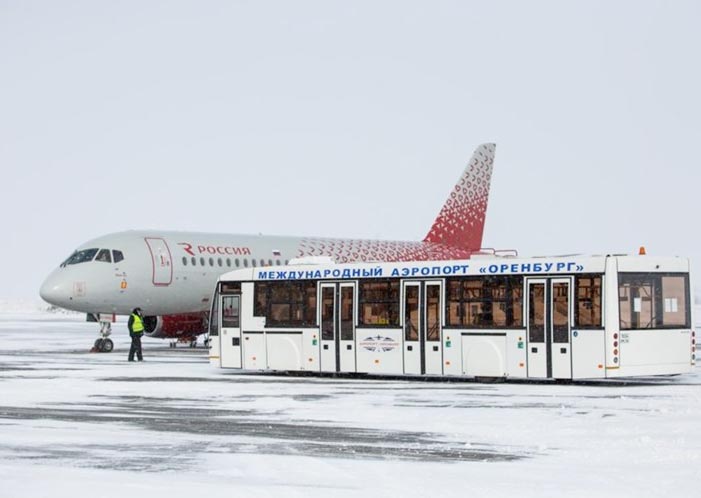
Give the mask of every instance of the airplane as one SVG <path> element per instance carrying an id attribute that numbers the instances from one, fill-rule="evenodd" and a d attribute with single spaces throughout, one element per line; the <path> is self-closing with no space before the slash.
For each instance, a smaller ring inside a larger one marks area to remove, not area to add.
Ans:
<path id="1" fill-rule="evenodd" d="M 362 240 L 307 237 L 225 234 L 151 230 L 132 230 L 105 235 L 83 243 L 47 277 L 39 290 L 43 301 L 62 308 L 86 313 L 89 321 L 100 321 L 100 337 L 94 342 L 93 351 L 110 352 L 114 343 L 108 338 L 115 315 L 129 315 L 136 306 L 144 310 L 145 336 L 170 339 L 172 348 L 179 341 L 195 345 L 199 335 L 207 332 L 211 297 L 219 275 L 238 268 L 282 265 L 294 258 L 313 256 L 331 257 L 336 263 L 359 261 L 393 261 L 466 259 L 482 250 L 482 240 L 496 144 L 487 143 L 478 146 L 423 241 Z"/>

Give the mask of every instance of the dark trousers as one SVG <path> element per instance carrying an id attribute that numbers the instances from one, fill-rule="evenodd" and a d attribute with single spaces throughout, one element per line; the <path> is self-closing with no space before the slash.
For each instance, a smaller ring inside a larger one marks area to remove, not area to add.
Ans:
<path id="1" fill-rule="evenodd" d="M 131 347 L 129 353 L 128 360 L 133 362 L 135 353 L 139 361 L 143 360 L 141 344 L 141 334 L 131 334 Z"/>

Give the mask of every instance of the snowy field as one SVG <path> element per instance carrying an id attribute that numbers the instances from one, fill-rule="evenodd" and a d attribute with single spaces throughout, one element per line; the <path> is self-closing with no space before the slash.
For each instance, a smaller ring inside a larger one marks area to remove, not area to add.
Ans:
<path id="1" fill-rule="evenodd" d="M 110 497 L 353 496 L 594 497 L 701 497 L 701 461 L 701 377 L 698 372 L 686 376 L 621 383 L 577 384 L 492 384 L 265 376 L 238 374 L 209 367 L 205 349 L 168 348 L 167 342 L 145 339 L 143 364 L 126 362 L 129 339 L 123 322 L 114 328 L 115 352 L 107 354 L 88 353 L 98 327 L 79 316 L 11 310 L 0 313 L 0 497 Z"/>

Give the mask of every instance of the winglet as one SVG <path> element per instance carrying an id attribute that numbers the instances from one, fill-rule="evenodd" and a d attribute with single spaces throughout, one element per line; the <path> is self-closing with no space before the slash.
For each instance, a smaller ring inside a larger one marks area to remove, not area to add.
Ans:
<path id="1" fill-rule="evenodd" d="M 481 248 L 495 151 L 495 144 L 481 144 L 475 151 L 466 168 L 450 194 L 424 240 L 425 242 L 440 243 L 473 251 L 477 251 Z"/>

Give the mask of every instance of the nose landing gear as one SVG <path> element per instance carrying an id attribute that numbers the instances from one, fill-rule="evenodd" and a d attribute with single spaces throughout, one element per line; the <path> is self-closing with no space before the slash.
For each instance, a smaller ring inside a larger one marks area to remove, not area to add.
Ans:
<path id="1" fill-rule="evenodd" d="M 108 338 L 103 339 L 101 338 L 96 340 L 92 349 L 91 348 L 91 352 L 112 352 L 114 345 L 112 340 Z"/>
<path id="2" fill-rule="evenodd" d="M 111 321 L 106 321 L 100 320 L 100 337 L 95 342 L 90 352 L 110 352 L 114 349 L 114 344 L 112 340 L 108 338 L 111 333 Z"/>

